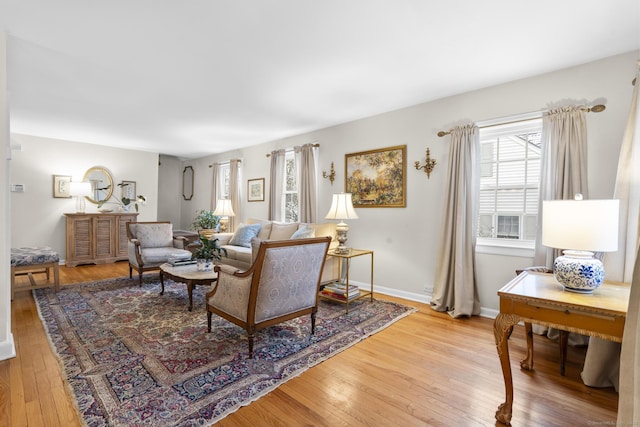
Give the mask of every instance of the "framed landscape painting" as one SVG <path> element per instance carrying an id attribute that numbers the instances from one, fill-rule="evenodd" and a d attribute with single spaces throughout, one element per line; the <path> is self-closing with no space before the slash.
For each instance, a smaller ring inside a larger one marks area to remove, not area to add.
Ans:
<path id="1" fill-rule="evenodd" d="M 260 178 L 258 179 L 252 179 L 248 180 L 248 189 L 247 193 L 249 202 L 264 201 L 264 190 L 265 178 Z"/>
<path id="2" fill-rule="evenodd" d="M 406 145 L 348 154 L 345 155 L 345 192 L 352 193 L 353 207 L 406 207 Z"/>

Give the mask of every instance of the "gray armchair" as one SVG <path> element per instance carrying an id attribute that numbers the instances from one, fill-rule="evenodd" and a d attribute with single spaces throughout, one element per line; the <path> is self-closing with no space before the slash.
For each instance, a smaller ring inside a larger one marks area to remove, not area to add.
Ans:
<path id="1" fill-rule="evenodd" d="M 131 278 L 134 268 L 138 273 L 140 286 L 142 283 L 142 276 L 145 271 L 159 270 L 160 265 L 167 262 L 170 257 L 191 257 L 191 252 L 184 249 L 189 241 L 184 237 L 174 237 L 173 234 L 172 224 L 167 221 L 162 222 L 127 222 L 128 248 L 129 271 Z"/>
<path id="2" fill-rule="evenodd" d="M 217 285 L 206 295 L 208 322 L 208 329 L 210 333 L 212 316 L 215 314 L 245 329 L 248 335 L 249 357 L 253 358 L 254 335 L 257 331 L 272 325 L 307 314 L 311 314 L 311 335 L 315 330 L 315 321 L 318 304 L 318 295 L 321 275 L 331 237 L 292 240 L 262 241 L 254 261 L 248 270 L 244 271 L 228 265 L 216 265 L 215 270 L 218 274 Z"/>

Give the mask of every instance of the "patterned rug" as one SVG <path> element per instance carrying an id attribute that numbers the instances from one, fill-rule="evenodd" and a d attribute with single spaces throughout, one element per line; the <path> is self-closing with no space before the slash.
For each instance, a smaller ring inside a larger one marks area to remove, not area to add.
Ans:
<path id="1" fill-rule="evenodd" d="M 165 293 L 161 296 L 159 278 L 151 276 L 138 288 L 137 279 L 121 278 L 68 286 L 58 293 L 46 288 L 34 291 L 37 306 L 53 347 L 61 362 L 68 382 L 76 398 L 78 411 L 88 426 L 190 426 L 209 425 L 266 394 L 284 382 L 364 339 L 416 310 L 391 302 L 363 299 L 351 303 L 348 315 L 343 304 L 321 301 L 314 335 L 310 336 L 310 316 L 305 316 L 262 330 L 256 335 L 254 360 L 249 359 L 246 334 L 244 330 L 217 316 L 213 316 L 212 333 L 207 333 L 207 319 L 204 301 L 205 287 L 197 286 L 193 293 L 194 309 L 189 313 L 186 285 L 165 280 Z"/>

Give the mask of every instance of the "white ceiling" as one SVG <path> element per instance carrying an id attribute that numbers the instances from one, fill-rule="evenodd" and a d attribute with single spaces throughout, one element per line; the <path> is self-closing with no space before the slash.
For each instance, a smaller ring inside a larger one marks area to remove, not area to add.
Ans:
<path id="1" fill-rule="evenodd" d="M 282 138 L 460 93 L 596 60 L 604 57 L 640 49 L 640 0 L 543 0 L 533 1 L 497 0 L 143 0 L 0 0 L 0 30 L 8 31 L 8 60 L 11 132 L 157 152 L 185 158 L 194 158 Z"/>

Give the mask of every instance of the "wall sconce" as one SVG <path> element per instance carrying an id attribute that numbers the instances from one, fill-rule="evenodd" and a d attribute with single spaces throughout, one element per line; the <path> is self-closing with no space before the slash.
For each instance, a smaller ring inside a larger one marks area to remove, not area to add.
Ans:
<path id="1" fill-rule="evenodd" d="M 434 168 L 437 163 L 435 159 L 431 159 L 430 154 L 430 150 L 428 147 L 426 150 L 426 160 L 425 164 L 421 166 L 419 161 L 416 161 L 414 165 L 415 165 L 416 170 L 424 169 L 426 173 L 428 178 L 430 177 L 430 174 Z"/>
<path id="2" fill-rule="evenodd" d="M 328 178 L 330 181 L 332 186 L 335 179 L 335 173 L 334 164 L 332 161 L 331 164 L 330 174 L 327 174 L 326 171 L 323 171 L 323 178 Z"/>

